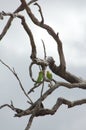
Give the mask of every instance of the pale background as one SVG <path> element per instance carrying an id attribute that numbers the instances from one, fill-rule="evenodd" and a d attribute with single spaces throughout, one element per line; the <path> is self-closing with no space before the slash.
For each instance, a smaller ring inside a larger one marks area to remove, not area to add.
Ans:
<path id="1" fill-rule="evenodd" d="M 67 70 L 76 75 L 85 79 L 86 77 L 86 21 L 86 0 L 39 0 L 39 4 L 41 5 L 45 19 L 45 23 L 50 25 L 56 31 L 54 32 L 59 32 L 59 35 L 63 43 L 64 51 L 65 56 L 67 65 Z M 19 19 L 15 19 L 12 24 L 12 25 L 7 33 L 4 38 L 0 42 L 0 59 L 1 59 L 11 67 L 14 67 L 22 82 L 26 90 L 29 90 L 32 86 L 33 85 L 29 77 L 28 71 L 28 67 L 30 62 L 29 56 L 31 50 L 29 40 L 27 35 L 20 24 L 20 20 Z M 65 106 L 63 104 L 54 116 L 48 116 L 35 118 L 32 125 L 31 130 L 35 130 L 39 129 L 43 130 L 46 129 L 53 130 L 51 129 L 58 130 L 82 130 L 80 129 L 85 130 L 86 128 L 86 105 L 78 106 L 69 109 Z M 0 63 L 0 105 L 4 104 L 5 103 L 10 103 L 11 99 L 13 101 L 15 106 L 24 109 L 28 107 L 27 100 L 20 88 L 15 78 L 7 68 Z M 38 52 L 38 56 L 43 57 L 43 48 L 41 43 L 41 39 L 43 39 L 44 40 L 48 56 L 52 55 L 55 59 L 57 64 L 58 64 L 58 57 L 56 49 L 56 45 L 54 41 L 47 33 L 47 32 L 33 25 L 30 19 L 27 16 L 27 20 L 29 25 L 33 30 L 34 36 L 36 43 Z M 13 112 L 7 108 L 3 108 L 5 109 L 0 110 L 0 129 L 5 130 L 24 130 L 25 127 L 28 121 L 28 116 L 26 117 L 18 118 L 14 118 L 14 112 Z M 76 99 L 75 100 L 83 98 L 86 98 L 86 92 L 85 90 L 77 89 L 69 90 L 62 87 L 55 91 L 52 95 L 48 97 L 48 101 L 45 103 L 46 107 L 52 107 L 58 97 L 63 97 L 72 100 Z M 10 0 L 8 1 L 4 0 L 0 0 L 0 11 L 5 11 L 10 12 L 15 10 L 20 3 L 20 1 L 16 0 Z M 8 18 L 4 18 L 4 21 L 0 20 L 0 34 Z M 31 6 L 32 9 L 39 18 L 40 20 L 39 14 L 37 11 L 37 7 Z M 34 92 L 31 96 L 32 99 L 38 98 L 36 93 L 34 97 Z M 61 79 L 56 76 L 55 77 L 56 79 L 61 81 Z"/>

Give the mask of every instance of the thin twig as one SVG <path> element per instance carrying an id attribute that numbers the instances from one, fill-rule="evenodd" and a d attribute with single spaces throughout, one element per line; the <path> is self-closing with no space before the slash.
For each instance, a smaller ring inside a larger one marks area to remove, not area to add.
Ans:
<path id="1" fill-rule="evenodd" d="M 44 88 L 44 83 L 46 80 L 45 73 L 46 73 L 45 69 L 47 68 L 43 68 L 42 72 L 43 70 L 43 79 L 42 84 L 41 93 L 40 97 L 42 97 L 43 92 Z"/>
<path id="2" fill-rule="evenodd" d="M 8 104 L 3 104 L 5 105 L 1 105 L 0 108 L 1 109 L 5 107 L 9 107 L 10 109 L 14 110 L 12 106 Z"/>
<path id="3" fill-rule="evenodd" d="M 39 83 L 35 85 L 28 91 L 28 94 L 30 94 L 30 93 L 35 91 L 33 90 L 37 88 L 43 83 Z"/>
<path id="4" fill-rule="evenodd" d="M 41 93 L 40 97 L 42 97 L 43 92 L 44 88 L 44 82 L 43 80 L 41 91 Z"/>
<path id="5" fill-rule="evenodd" d="M 47 56 L 46 55 L 46 50 L 45 45 L 43 40 L 41 39 L 43 45 L 44 51 L 44 57 L 45 61 Z"/>
<path id="6" fill-rule="evenodd" d="M 5 107 L 7 107 L 14 111 L 15 112 L 17 112 L 17 114 L 23 112 L 23 110 L 18 108 L 15 108 L 12 101 L 11 100 L 11 105 L 7 104 L 1 105 L 0 108 L 1 109 Z"/>
<path id="7" fill-rule="evenodd" d="M 32 62 L 31 63 L 29 67 L 29 73 L 30 77 L 33 82 L 36 82 L 34 78 L 33 79 L 32 70 L 32 66 L 36 63 Z"/>
<path id="8" fill-rule="evenodd" d="M 29 103 L 32 104 L 33 104 L 33 103 L 30 97 L 29 97 L 24 89 L 24 88 L 17 74 L 14 69 L 13 67 L 13 70 L 6 64 L 0 59 L 0 62 L 10 70 L 16 78 L 19 83 L 20 86 L 22 90 L 25 95 L 30 101 Z"/>

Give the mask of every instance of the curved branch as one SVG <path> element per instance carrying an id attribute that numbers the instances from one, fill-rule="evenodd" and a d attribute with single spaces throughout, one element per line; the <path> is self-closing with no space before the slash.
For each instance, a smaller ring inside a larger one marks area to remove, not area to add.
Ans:
<path id="1" fill-rule="evenodd" d="M 42 25 L 44 22 L 44 17 L 43 17 L 41 8 L 39 4 L 37 3 L 33 4 L 35 5 L 39 8 L 39 12 L 42 20 L 41 21 Z"/>
<path id="2" fill-rule="evenodd" d="M 5 105 L 1 105 L 0 108 L 1 109 L 5 107 L 7 107 L 13 110 L 15 109 L 10 105 L 8 104 L 3 104 Z"/>
<path id="3" fill-rule="evenodd" d="M 54 115 L 62 104 L 67 105 L 69 109 L 70 108 L 78 105 L 86 104 L 86 99 L 83 99 L 74 101 L 70 101 L 64 98 L 60 97 L 61 98 L 58 98 L 55 104 L 52 108 L 53 109 L 49 109 L 42 107 L 37 108 L 39 107 L 36 108 L 36 106 L 34 106 L 33 110 L 31 110 L 29 109 L 22 112 L 18 114 L 16 114 L 17 117 L 26 116 L 24 115 L 34 114 L 34 117 L 42 116 L 49 115 Z M 29 124 L 28 125 L 29 127 Z"/>
<path id="4" fill-rule="evenodd" d="M 11 105 L 7 104 L 1 105 L 0 108 L 1 109 L 5 107 L 7 107 L 14 111 L 15 112 L 19 113 L 23 112 L 23 110 L 18 108 L 16 108 L 13 106 L 13 102 L 11 100 Z"/>
<path id="5" fill-rule="evenodd" d="M 37 101 L 33 103 L 33 105 L 29 108 L 26 110 L 28 111 L 34 108 L 36 104 L 38 104 L 39 101 L 43 101 L 54 91 L 61 86 L 64 86 L 68 88 L 69 89 L 73 88 L 77 88 L 86 89 L 86 84 L 84 83 L 77 83 L 73 84 L 61 82 L 59 82 L 57 83 L 45 92 L 42 96 L 43 97 L 40 97 Z"/>
<path id="6" fill-rule="evenodd" d="M 32 50 L 31 55 L 31 60 L 32 58 L 33 62 L 36 57 L 36 52 L 37 54 L 36 49 L 35 42 L 33 36 L 33 35 L 25 20 L 24 16 L 18 15 L 17 17 L 21 19 L 22 20 L 22 24 L 30 39 L 31 47 Z"/>
<path id="7" fill-rule="evenodd" d="M 72 102 L 63 98 L 58 98 L 55 105 L 54 105 L 52 109 L 43 109 L 43 108 L 39 110 L 36 114 L 36 116 L 41 116 L 50 115 L 48 114 L 53 115 L 54 115 L 59 108 L 62 104 L 67 105 L 69 109 L 70 108 L 78 105 L 86 104 L 86 99 L 77 100 Z"/>
<path id="8" fill-rule="evenodd" d="M 49 26 L 45 24 L 44 23 L 39 21 L 34 15 L 31 11 L 27 4 L 25 0 L 21 0 L 21 1 L 23 5 L 26 10 L 27 13 L 33 22 L 33 23 L 42 28 L 43 28 L 48 31 L 49 34 L 53 37 L 56 42 L 58 46 L 58 50 L 60 61 L 60 65 L 63 71 L 64 70 L 66 69 L 66 64 L 63 52 L 62 43 L 60 39 L 59 38 L 58 34 L 55 33 L 53 29 Z M 44 21 L 43 18 L 42 11 L 39 12 L 41 12 L 42 21 Z M 37 4 L 35 5 L 38 5 L 39 9 L 40 10 L 41 10 L 41 7 Z"/>
<path id="9" fill-rule="evenodd" d="M 27 33 L 30 39 L 31 48 L 32 50 L 31 54 L 31 58 L 34 62 L 35 57 L 36 59 L 36 52 L 37 54 L 36 49 L 34 38 L 32 33 L 30 29 L 25 20 L 24 16 L 12 13 L 8 13 L 2 12 L 3 16 L 11 16 L 9 17 L 13 18 L 17 17 L 21 19 L 23 27 Z"/>
<path id="10" fill-rule="evenodd" d="M 20 86 L 21 89 L 25 95 L 30 100 L 28 101 L 30 104 L 33 104 L 33 102 L 32 101 L 31 98 L 27 94 L 26 91 L 24 90 L 24 88 L 18 76 L 13 67 L 13 69 L 10 68 L 7 64 L 4 63 L 3 61 L 0 59 L 0 61 L 4 66 L 7 67 L 12 73 L 15 76 Z M 30 101 L 30 102 L 29 101 Z"/>
<path id="11" fill-rule="evenodd" d="M 63 98 L 62 98 L 57 99 L 61 102 L 63 103 L 61 104 L 64 104 L 68 106 L 68 108 L 69 108 L 79 105 L 86 104 L 86 99 L 83 99 L 74 101 L 70 101 Z"/>
<path id="12" fill-rule="evenodd" d="M 59 76 L 67 81 L 71 83 L 78 83 L 83 82 L 83 80 L 74 75 L 70 73 L 65 70 L 64 72 L 61 67 L 56 65 L 54 60 L 53 57 L 48 57 L 47 60 L 49 64 L 49 68 L 51 69 L 53 73 Z"/>
<path id="13" fill-rule="evenodd" d="M 4 37 L 10 27 L 13 20 L 13 17 L 10 17 L 7 22 L 3 30 L 2 29 L 2 33 L 0 35 L 0 40 Z M 22 4 L 12 13 L 14 14 L 24 10 L 24 8 Z M 27 4 L 29 5 L 37 1 L 38 0 L 32 0 Z"/>

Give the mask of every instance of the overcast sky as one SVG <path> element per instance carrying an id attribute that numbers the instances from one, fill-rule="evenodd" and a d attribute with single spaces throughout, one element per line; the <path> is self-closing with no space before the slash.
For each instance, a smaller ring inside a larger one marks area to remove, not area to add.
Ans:
<path id="1" fill-rule="evenodd" d="M 68 71 L 75 74 L 80 77 L 83 77 L 85 80 L 86 74 L 86 67 L 85 69 L 86 63 L 86 0 L 39 0 L 39 4 L 41 5 L 43 12 L 44 17 L 45 19 L 45 23 L 50 25 L 55 31 L 55 32 L 59 32 L 59 35 L 63 43 L 65 58 L 66 58 L 67 66 Z M 1 59 L 11 67 L 14 67 L 17 73 L 22 81 L 24 88 L 28 91 L 32 86 L 33 85 L 29 77 L 28 70 L 28 69 L 30 62 L 29 56 L 30 56 L 31 49 L 28 37 L 20 23 L 20 20 L 16 19 L 15 19 L 12 24 L 10 28 L 5 36 L 0 42 L 0 59 Z M 37 118 L 35 118 L 32 125 L 31 130 L 41 129 L 42 130 L 46 129 L 63 130 L 85 130 L 86 128 L 86 105 L 79 106 L 69 109 L 67 109 L 67 107 L 63 105 L 60 108 L 54 116 L 48 116 Z M 26 103 L 27 99 L 24 95 L 20 88 L 16 79 L 15 78 L 7 68 L 1 64 L 0 65 L 0 105 L 5 104 L 3 103 L 8 103 L 12 100 L 15 106 L 24 109 L 28 108 L 28 104 Z M 46 31 L 41 29 L 33 25 L 31 21 L 26 15 L 28 23 L 33 32 L 37 47 L 39 57 L 43 57 L 43 48 L 41 43 L 41 39 L 43 39 L 44 40 L 47 52 L 47 56 L 52 56 L 55 58 L 57 65 L 58 63 L 58 53 L 57 53 L 55 41 L 48 35 Z M 18 118 L 13 118 L 14 112 L 6 108 L 2 109 L 4 110 L 0 110 L 0 129 L 5 130 L 24 130 L 28 120 L 28 117 Z M 75 100 L 83 98 L 86 98 L 86 92 L 83 90 L 76 89 L 72 90 L 65 89 L 62 87 L 57 90 L 50 96 L 49 97 L 45 103 L 46 108 L 47 107 L 52 107 L 58 97 L 62 97 L 67 98 L 71 100 Z M 9 4 L 6 0 L 0 0 L 0 11 L 12 12 L 19 6 L 20 2 L 21 1 L 15 0 L 9 0 Z M 0 33 L 1 33 L 4 26 L 6 24 L 7 18 L 3 18 L 5 19 L 0 21 Z M 32 9 L 35 14 L 40 18 L 38 13 L 37 11 L 37 7 L 33 6 L 31 6 Z M 34 101 L 36 97 L 37 99 L 38 93 L 37 94 L 36 92 L 34 97 L 34 92 L 31 96 L 31 97 Z M 56 76 L 55 77 L 56 79 L 60 79 Z M 25 12 L 24 13 L 26 16 Z"/>

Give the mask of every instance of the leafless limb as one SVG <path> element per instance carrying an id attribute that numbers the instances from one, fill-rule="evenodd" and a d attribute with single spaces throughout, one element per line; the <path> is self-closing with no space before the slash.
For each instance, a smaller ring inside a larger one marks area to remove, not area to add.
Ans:
<path id="1" fill-rule="evenodd" d="M 30 77 L 34 83 L 35 81 L 36 83 L 35 78 L 34 80 L 32 73 L 33 75 L 32 70 L 32 66 L 36 63 L 32 62 L 31 63 L 29 67 L 29 73 Z"/>
<path id="2" fill-rule="evenodd" d="M 74 101 L 70 101 L 61 97 L 59 98 L 58 98 L 56 102 L 53 106 L 52 109 L 48 109 L 43 107 L 44 106 L 40 106 L 36 104 L 33 108 L 31 106 L 30 108 L 26 110 L 22 110 L 17 108 L 13 108 L 7 104 L 3 105 L 3 107 L 7 106 L 12 109 L 12 110 L 17 112 L 18 113 L 14 115 L 17 117 L 20 117 L 28 115 L 30 115 L 31 113 L 32 117 L 30 118 L 35 117 L 49 115 L 54 115 L 59 108 L 62 104 L 67 105 L 69 109 L 70 108 L 78 105 L 86 104 L 86 99 L 83 99 Z M 30 126 L 32 122 L 31 123 L 32 119 L 31 121 L 29 120 L 27 127 L 31 127 Z"/>
<path id="3" fill-rule="evenodd" d="M 74 83 L 70 84 L 72 83 L 60 82 L 55 83 L 58 85 L 59 83 L 59 88 L 61 86 L 65 87 L 69 89 L 76 88 L 86 89 L 86 82 L 76 83 Z"/>
<path id="4" fill-rule="evenodd" d="M 36 52 L 37 54 L 36 49 L 34 38 L 32 33 L 30 29 L 25 20 L 24 16 L 14 13 L 5 13 L 3 10 L 2 15 L 5 16 L 9 16 L 13 18 L 17 17 L 21 19 L 22 23 L 22 24 L 30 39 L 31 47 L 32 51 L 31 54 L 31 58 L 33 61 L 36 57 Z"/>
<path id="5" fill-rule="evenodd" d="M 82 82 L 82 80 L 74 75 L 66 71 L 66 64 L 64 55 L 62 45 L 62 43 L 59 37 L 58 33 L 56 34 L 53 29 L 49 26 L 45 24 L 40 22 L 34 15 L 31 10 L 27 5 L 26 1 L 25 0 L 21 0 L 22 3 L 25 8 L 27 13 L 35 25 L 36 23 L 37 26 L 41 26 L 39 27 L 43 28 L 48 31 L 48 32 L 56 42 L 58 46 L 58 52 L 60 61 L 60 65 L 58 66 L 57 66 L 54 64 L 53 63 L 51 59 L 50 63 L 51 61 L 51 65 L 49 62 L 49 66 L 50 68 L 53 72 L 54 73 L 57 75 L 58 75 L 69 82 L 73 83 Z"/>
<path id="6" fill-rule="evenodd" d="M 39 83 L 35 85 L 28 91 L 28 93 L 29 95 L 32 91 L 33 93 L 35 89 L 39 87 L 42 83 Z"/>
<path id="7" fill-rule="evenodd" d="M 40 116 L 51 115 L 55 114 L 59 107 L 63 104 L 68 106 L 68 108 L 69 108 L 79 105 L 86 104 L 86 99 L 79 100 L 75 101 L 72 102 L 63 98 L 58 98 L 55 105 L 51 108 L 53 109 L 47 109 L 41 108 L 36 114 L 36 116 Z"/>
<path id="8" fill-rule="evenodd" d="M 53 86 L 51 87 L 53 88 L 48 89 L 38 100 L 34 103 L 33 104 L 31 107 L 23 111 L 23 110 L 20 111 L 20 113 L 17 109 L 18 113 L 14 115 L 19 117 L 27 115 L 32 114 L 35 112 L 35 116 L 43 116 L 49 114 L 53 115 L 57 110 L 60 106 L 61 105 L 63 104 L 68 105 L 68 108 L 78 105 L 80 105 L 86 103 L 86 99 L 83 99 L 75 101 L 72 102 L 63 98 L 58 98 L 57 102 L 56 103 L 51 110 L 49 109 L 42 108 L 38 109 L 36 109 L 36 105 L 41 101 L 41 102 L 47 98 L 52 92 L 60 86 L 63 85 L 63 86 L 67 86 L 68 88 L 72 88 L 70 87 L 75 88 L 79 86 L 77 85 L 82 85 L 83 86 L 86 84 L 77 84 L 79 83 L 75 84 L 72 84 L 59 82 Z M 10 107 L 9 105 L 5 105 L 5 106 L 9 106 Z"/>
<path id="9" fill-rule="evenodd" d="M 24 6 L 22 4 L 13 12 L 16 13 L 17 13 L 24 10 Z M 27 5 L 29 6 L 33 3 L 39 0 L 31 0 L 30 3 L 29 1 Z"/>
<path id="10" fill-rule="evenodd" d="M 1 34 L 0 35 L 0 41 L 2 39 L 11 25 L 11 24 L 13 20 L 13 18 L 11 16 L 8 21 Z"/>
<path id="11" fill-rule="evenodd" d="M 61 104 L 64 104 L 68 106 L 68 108 L 69 108 L 79 105 L 86 104 L 86 99 L 84 99 L 73 101 L 72 102 L 63 98 L 61 98 L 57 99 L 63 103 Z"/>
<path id="12" fill-rule="evenodd" d="M 25 0 L 21 0 L 22 3 L 25 8 L 27 13 L 35 25 L 36 23 L 36 25 L 41 27 L 48 31 L 49 34 L 53 37 L 56 42 L 58 46 L 58 51 L 60 59 L 60 66 L 62 70 L 65 70 L 66 69 L 66 65 L 64 56 L 63 52 L 62 43 L 60 39 L 59 38 L 58 34 L 55 33 L 53 29 L 49 26 L 39 21 L 34 15 L 31 10 L 27 5 L 26 1 Z M 41 15 L 43 20 L 43 15 L 41 10 Z M 37 7 L 40 7 L 39 11 L 41 8 L 40 6 Z M 38 4 L 37 3 L 37 5 L 38 5 Z"/>
<path id="13" fill-rule="evenodd" d="M 30 115 L 32 116 L 30 117 L 27 125 L 25 129 L 25 130 L 29 130 L 32 124 L 33 118 L 34 120 L 34 115 Z"/>
<path id="14" fill-rule="evenodd" d="M 37 58 L 33 61 L 32 61 L 29 67 L 29 72 L 30 78 L 31 78 L 33 82 L 37 82 L 36 81 L 33 77 L 32 69 L 33 65 L 37 65 L 42 67 L 43 71 L 48 65 L 48 62 L 46 60 L 42 60 L 42 59 Z"/>
<path id="15" fill-rule="evenodd" d="M 78 83 L 83 82 L 83 80 L 76 76 L 67 71 L 62 71 L 61 67 L 60 66 L 58 67 L 55 63 L 55 59 L 54 61 L 53 57 L 48 57 L 47 60 L 49 64 L 49 67 L 53 73 L 59 76 L 67 81 L 71 83 Z"/>
<path id="16" fill-rule="evenodd" d="M 46 50 L 45 45 L 43 40 L 41 40 L 43 45 L 44 51 L 44 57 L 45 61 L 47 56 L 46 55 Z"/>
<path id="17" fill-rule="evenodd" d="M 35 57 L 36 59 L 36 52 L 37 54 L 36 49 L 36 48 L 34 40 L 33 35 L 30 29 L 25 21 L 25 18 L 23 16 L 19 15 L 18 14 L 18 19 L 19 17 L 22 21 L 22 24 L 30 39 L 31 46 L 32 50 L 31 54 L 31 58 L 34 62 Z"/>
<path id="18" fill-rule="evenodd" d="M 12 101 L 11 100 L 11 105 L 7 104 L 1 105 L 0 108 L 1 109 L 5 107 L 7 107 L 14 111 L 15 112 L 20 113 L 24 110 L 17 108 L 15 108 Z"/>
<path id="19" fill-rule="evenodd" d="M 42 19 L 41 22 L 42 23 L 44 23 L 44 17 L 43 17 L 41 8 L 38 3 L 33 4 L 37 6 L 38 6 L 40 15 Z"/>
<path id="20" fill-rule="evenodd" d="M 8 107 L 13 110 L 15 109 L 10 105 L 8 104 L 3 104 L 5 105 L 1 105 L 0 108 L 1 109 L 5 107 Z"/>
<path id="21" fill-rule="evenodd" d="M 13 20 L 13 17 L 10 17 L 7 22 L 3 30 L 2 29 L 2 33 L 0 35 L 0 40 L 4 37 L 10 27 Z M 24 8 L 22 4 L 12 13 L 14 14 L 24 10 Z M 38 0 L 31 0 L 27 5 L 29 6 L 31 4 L 37 1 Z"/>
<path id="22" fill-rule="evenodd" d="M 43 80 L 41 91 L 41 93 L 40 97 L 42 97 L 43 92 L 44 88 L 44 82 Z"/>
<path id="23" fill-rule="evenodd" d="M 30 100 L 28 101 L 30 104 L 33 104 L 33 102 L 32 101 L 31 98 L 27 95 L 26 91 L 25 91 L 23 86 L 17 74 L 15 71 L 14 68 L 12 69 L 0 59 L 0 61 L 3 65 L 6 66 L 12 73 L 14 75 L 19 83 L 19 84 L 23 92 L 27 98 Z M 30 101 L 30 102 L 29 101 Z"/>
<path id="24" fill-rule="evenodd" d="M 86 99 L 83 99 L 74 101 L 70 101 L 61 97 L 57 99 L 56 103 L 55 103 L 51 109 L 48 109 L 44 107 L 43 101 L 57 89 L 63 86 L 69 89 L 76 88 L 86 89 L 86 81 L 85 81 L 70 73 L 66 71 L 66 63 L 63 51 L 62 41 L 60 39 L 58 33 L 54 33 L 56 32 L 48 25 L 44 23 L 44 19 L 40 5 L 37 3 L 33 4 L 36 5 L 38 7 L 41 19 L 41 21 L 38 20 L 32 12 L 29 6 L 30 5 L 38 0 L 30 0 L 29 4 L 28 2 L 27 4 L 25 0 L 19 0 L 21 1 L 21 5 L 12 13 L 5 13 L 4 11 L 0 12 L 0 19 L 2 19 L 3 21 L 4 16 L 10 16 L 10 17 L 1 34 L 0 35 L 0 40 L 2 39 L 7 32 L 10 27 L 12 22 L 15 17 L 19 18 L 21 21 L 21 23 L 25 31 L 29 37 L 32 51 L 31 50 L 31 55 L 30 57 L 32 61 L 29 67 L 29 73 L 30 77 L 35 84 L 36 82 L 35 78 L 34 80 L 32 69 L 33 65 L 41 66 L 41 71 L 42 69 L 44 74 L 43 81 L 33 86 L 29 91 L 30 92 L 26 92 L 17 74 L 14 69 L 15 68 L 11 69 L 7 64 L 5 64 L 1 59 L 0 62 L 8 68 L 13 74 L 16 78 L 18 82 L 20 87 L 24 94 L 28 99 L 29 100 L 28 102 L 30 105 L 30 107 L 24 110 L 14 107 L 13 103 L 11 100 L 11 104 L 5 104 L 0 106 L 0 109 L 7 107 L 16 112 L 15 117 L 20 117 L 28 115 L 30 116 L 28 123 L 25 129 L 25 130 L 29 130 L 31 126 L 32 122 L 34 118 L 35 117 L 48 115 L 52 115 L 56 113 L 56 112 L 59 108 L 63 104 L 68 106 L 68 108 L 75 107 L 73 106 L 79 105 L 86 104 Z M 54 39 L 57 45 L 57 50 L 59 57 L 60 65 L 56 65 L 54 60 L 53 57 L 47 57 L 46 54 L 46 50 L 45 45 L 43 40 L 42 40 L 44 51 L 44 58 L 42 59 L 38 58 L 37 55 L 36 44 L 34 40 L 33 34 L 26 21 L 24 16 L 19 14 L 19 13 L 24 10 L 26 10 L 27 13 L 30 18 L 34 24 L 46 30 L 50 36 Z M 52 80 L 48 80 L 45 75 L 46 71 L 46 69 L 48 66 L 53 73 L 68 81 L 69 82 L 58 82 L 53 79 Z M 29 94 L 37 88 L 41 86 L 42 84 L 42 88 L 40 93 L 40 97 L 34 102 L 32 100 L 28 95 Z M 43 91 L 44 87 L 45 83 L 44 85 L 45 82 L 49 82 L 50 86 L 44 93 Z M 54 85 L 53 83 L 54 81 Z"/>

